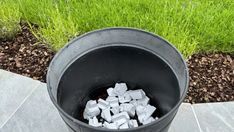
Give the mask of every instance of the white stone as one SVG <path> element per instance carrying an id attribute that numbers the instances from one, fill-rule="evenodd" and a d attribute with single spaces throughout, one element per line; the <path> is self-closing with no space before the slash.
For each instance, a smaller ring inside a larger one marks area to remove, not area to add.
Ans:
<path id="1" fill-rule="evenodd" d="M 108 102 L 118 101 L 118 98 L 117 97 L 109 96 L 106 98 L 107 103 Z"/>
<path id="2" fill-rule="evenodd" d="M 152 116 L 152 115 L 156 109 L 155 107 L 148 104 L 148 105 L 144 107 L 145 106 L 139 105 L 137 106 L 136 109 L 137 114 L 139 122 L 143 123 L 145 121 Z"/>
<path id="3" fill-rule="evenodd" d="M 138 116 L 137 116 L 140 123 L 143 123 L 144 122 L 145 114 L 146 113 L 140 113 L 142 114 L 138 114 Z"/>
<path id="4" fill-rule="evenodd" d="M 104 122 L 103 126 L 104 128 L 113 129 L 118 129 L 118 125 L 116 123 L 112 123 Z"/>
<path id="5" fill-rule="evenodd" d="M 118 96 L 114 93 L 114 89 L 112 88 L 108 88 L 107 91 L 108 95 L 111 96 Z"/>
<path id="6" fill-rule="evenodd" d="M 118 99 L 120 103 L 124 103 L 125 101 L 125 100 L 124 96 L 119 96 Z"/>
<path id="7" fill-rule="evenodd" d="M 116 121 L 114 120 L 120 117 L 123 116 L 127 119 L 131 119 L 130 118 L 127 112 L 121 112 L 121 113 L 113 115 L 112 117 L 112 121 Z"/>
<path id="8" fill-rule="evenodd" d="M 119 106 L 115 107 L 112 107 L 110 110 L 114 115 L 119 113 L 120 112 L 119 107 Z"/>
<path id="9" fill-rule="evenodd" d="M 118 107 L 119 105 L 119 103 L 117 102 L 110 102 L 110 107 L 115 108 L 113 107 Z"/>
<path id="10" fill-rule="evenodd" d="M 154 112 L 155 112 L 156 109 L 157 108 L 153 106 L 148 104 L 146 107 L 146 110 L 145 114 L 146 112 L 145 116 L 144 120 L 145 120 L 151 117 Z"/>
<path id="11" fill-rule="evenodd" d="M 120 126 L 119 125 L 119 129 L 128 129 L 129 127 L 127 122 L 126 122 Z"/>
<path id="12" fill-rule="evenodd" d="M 138 104 L 137 101 L 138 100 L 133 99 L 135 100 L 131 100 L 129 103 L 133 104 L 136 108 Z"/>
<path id="13" fill-rule="evenodd" d="M 130 102 L 132 99 L 130 95 L 128 94 L 130 93 L 126 93 L 125 95 L 124 93 L 124 97 L 126 102 Z"/>
<path id="14" fill-rule="evenodd" d="M 152 122 L 156 120 L 152 117 L 150 117 L 144 121 L 143 121 L 142 125 L 143 123 L 143 125 L 148 124 Z"/>
<path id="15" fill-rule="evenodd" d="M 123 124 L 128 122 L 128 118 L 127 120 L 126 117 L 122 115 L 122 116 L 119 117 L 114 119 L 113 121 L 112 119 L 113 122 L 117 124 L 117 126 L 119 126 Z"/>
<path id="16" fill-rule="evenodd" d="M 137 104 L 140 105 L 147 106 L 145 105 L 149 104 L 149 98 L 146 96 L 142 99 L 137 100 Z"/>
<path id="17" fill-rule="evenodd" d="M 123 103 L 125 104 L 121 104 L 120 107 L 120 111 L 124 111 L 128 113 L 131 117 L 134 117 L 135 116 L 135 112 L 136 108 L 133 104 L 127 103 Z"/>
<path id="18" fill-rule="evenodd" d="M 137 89 L 139 90 L 132 90 L 128 91 L 129 94 L 132 99 L 143 99 L 145 96 L 145 92 L 141 89 Z"/>
<path id="19" fill-rule="evenodd" d="M 124 94 L 127 90 L 127 85 L 124 83 L 116 83 L 114 88 L 114 92 L 117 96 L 121 96 L 124 95 Z"/>
<path id="20" fill-rule="evenodd" d="M 109 108 L 107 109 L 102 110 L 101 117 L 106 120 L 106 121 L 111 122 L 111 118 L 112 120 L 110 110 Z"/>
<path id="21" fill-rule="evenodd" d="M 83 114 L 84 119 L 88 119 L 98 115 L 100 114 L 100 109 L 99 109 L 97 104 L 95 100 L 91 100 L 87 102 L 86 107 Z"/>
<path id="22" fill-rule="evenodd" d="M 124 111 L 124 107 L 120 105 L 119 107 L 119 111 L 122 112 Z"/>
<path id="23" fill-rule="evenodd" d="M 127 85 L 124 83 L 116 83 L 114 88 L 108 88 L 107 90 L 108 96 L 105 100 L 100 98 L 98 101 L 94 100 L 91 100 L 87 102 L 85 109 L 83 114 L 84 118 L 89 120 L 89 125 L 96 127 L 102 127 L 110 129 L 125 129 L 137 127 L 139 126 L 138 121 L 134 119 L 130 119 L 130 117 L 133 118 L 137 113 L 137 117 L 140 123 L 144 125 L 152 122 L 158 119 L 158 117 L 153 118 L 152 116 L 156 109 L 157 108 L 149 104 L 150 99 L 146 96 L 145 92 L 141 89 L 135 90 L 131 90 L 127 91 Z M 97 116 L 100 114 L 100 109 L 102 110 L 101 114 L 101 118 L 105 120 L 104 124 L 98 122 Z"/>
<path id="24" fill-rule="evenodd" d="M 91 118 L 93 118 L 84 111 L 83 114 L 83 118 L 89 120 Z"/>
<path id="25" fill-rule="evenodd" d="M 94 106 L 96 106 L 97 103 L 96 100 L 89 100 L 86 104 L 86 108 L 90 108 Z"/>
<path id="26" fill-rule="evenodd" d="M 139 117 L 139 114 L 141 114 L 145 112 L 145 107 L 141 105 L 137 105 L 136 108 L 136 112 Z"/>
<path id="27" fill-rule="evenodd" d="M 119 96 L 118 98 L 120 103 L 126 103 L 131 101 L 131 98 L 129 94 L 128 95 L 128 90 L 123 96 Z"/>
<path id="28" fill-rule="evenodd" d="M 118 107 L 119 105 L 118 98 L 110 96 L 109 95 L 106 99 L 107 102 L 109 102 L 110 107 Z"/>
<path id="29" fill-rule="evenodd" d="M 94 117 L 89 119 L 89 125 L 96 127 L 102 127 L 102 123 L 98 122 L 98 120 L 95 115 Z"/>
<path id="30" fill-rule="evenodd" d="M 85 109 L 84 113 L 83 114 L 84 119 L 88 119 L 94 117 L 94 116 L 98 116 L 100 113 L 100 109 L 97 107 L 92 107 L 94 108 Z"/>
<path id="31" fill-rule="evenodd" d="M 109 102 L 106 101 L 102 99 L 99 99 L 98 102 L 98 107 L 103 110 L 104 109 L 106 109 L 110 107 Z"/>
<path id="32" fill-rule="evenodd" d="M 138 125 L 137 120 L 129 120 L 128 124 L 130 128 L 138 127 Z"/>
<path id="33" fill-rule="evenodd" d="M 128 114 L 126 113 L 128 112 L 122 112 L 118 114 L 112 116 L 112 122 L 114 122 L 119 126 L 123 124 L 124 123 L 128 122 L 128 121 L 130 118 Z"/>

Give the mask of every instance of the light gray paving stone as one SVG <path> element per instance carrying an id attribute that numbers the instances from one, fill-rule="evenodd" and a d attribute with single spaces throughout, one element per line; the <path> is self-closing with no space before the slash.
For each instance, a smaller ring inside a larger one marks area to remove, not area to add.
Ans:
<path id="1" fill-rule="evenodd" d="M 40 82 L 27 77 L 22 76 L 20 75 L 5 71 L 0 69 L 0 128 L 7 122 L 14 113 L 20 106 L 29 95 L 39 86 Z"/>
<path id="2" fill-rule="evenodd" d="M 62 120 L 58 113 L 58 112 L 55 107 L 52 103 L 47 92 L 46 85 L 41 83 L 41 86 L 36 89 L 32 94 L 25 102 L 17 111 L 7 123 L 3 126 L 2 131 L 3 132 L 68 132 L 68 130 L 65 124 Z"/>
<path id="3" fill-rule="evenodd" d="M 197 104 L 193 105 L 194 109 L 198 119 L 200 125 L 203 132 L 234 132 L 234 102 L 224 102 L 220 103 L 215 103 Z"/>
<path id="4" fill-rule="evenodd" d="M 49 131 L 60 132 L 69 132 L 65 124 L 62 120 L 53 104 L 50 99 L 47 92 L 46 85 L 44 84 L 26 77 L 2 70 L 0 68 L 0 96 L 1 94 L 0 103 L 0 132 L 45 132 Z M 192 105 L 187 103 L 183 103 L 180 107 L 178 112 L 170 127 L 169 132 L 200 132 L 198 127 L 204 132 L 234 132 L 234 102 L 225 102 L 219 103 L 198 104 Z M 199 126 L 197 123 L 198 120 Z"/>
<path id="5" fill-rule="evenodd" d="M 169 132 L 200 132 L 199 127 L 196 120 L 195 116 L 193 112 L 191 104 L 187 103 L 183 103 L 180 107 L 177 113 L 177 114 L 172 122 L 172 123 L 169 129 Z"/>

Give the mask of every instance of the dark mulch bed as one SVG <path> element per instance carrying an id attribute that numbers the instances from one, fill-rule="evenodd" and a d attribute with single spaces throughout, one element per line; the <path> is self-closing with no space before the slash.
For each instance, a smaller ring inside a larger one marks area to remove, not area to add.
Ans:
<path id="1" fill-rule="evenodd" d="M 230 101 L 234 101 L 234 55 L 227 54 L 221 53 L 215 54 L 196 54 L 190 57 L 188 61 L 188 66 L 190 70 L 190 81 L 188 94 L 184 102 L 197 103 L 209 102 Z M 18 33 L 14 39 L 10 40 L 0 40 L 0 68 L 33 78 L 34 79 L 39 80 L 45 82 L 45 77 L 49 63 L 54 55 L 53 51 L 45 45 L 41 43 L 38 43 L 38 41 L 30 31 L 28 27 L 24 24 L 22 24 L 22 32 Z"/>
<path id="2" fill-rule="evenodd" d="M 221 53 L 215 53 L 211 54 L 196 54 L 190 57 L 187 63 L 190 71 L 190 80 L 188 93 L 185 102 L 195 103 L 214 102 L 230 101 L 234 101 L 234 55 Z"/>
<path id="3" fill-rule="evenodd" d="M 29 27 L 25 24 L 21 24 L 21 31 L 23 32 L 19 32 L 16 36 L 16 37 L 11 40 L 0 40 L 0 68 L 3 69 L 17 73 L 22 75 L 27 76 L 40 81 L 45 82 L 45 77 L 47 70 L 48 65 L 50 61 L 54 55 L 54 52 L 51 50 L 45 45 L 41 43 L 38 43 L 38 41 L 30 31 Z"/>

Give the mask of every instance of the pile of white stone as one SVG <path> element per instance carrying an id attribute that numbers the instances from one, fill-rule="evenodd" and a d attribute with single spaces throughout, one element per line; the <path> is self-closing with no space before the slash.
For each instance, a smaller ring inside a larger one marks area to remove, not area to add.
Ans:
<path id="1" fill-rule="evenodd" d="M 149 99 L 146 95 L 144 91 L 140 89 L 138 90 L 131 90 L 127 91 L 127 85 L 124 83 L 116 83 L 114 88 L 108 88 L 107 90 L 108 96 L 105 100 L 100 98 L 98 101 L 94 100 L 91 100 L 87 102 L 86 107 L 83 114 L 84 119 L 86 119 L 89 121 L 89 125 L 91 125 L 95 127 L 102 127 L 110 129 L 126 129 L 131 128 L 150 123 L 159 118 L 155 117 L 157 118 L 152 117 L 152 114 L 156 111 L 155 107 L 149 104 Z M 97 117 L 101 117 L 105 121 L 100 121 L 100 118 L 98 121 Z"/>

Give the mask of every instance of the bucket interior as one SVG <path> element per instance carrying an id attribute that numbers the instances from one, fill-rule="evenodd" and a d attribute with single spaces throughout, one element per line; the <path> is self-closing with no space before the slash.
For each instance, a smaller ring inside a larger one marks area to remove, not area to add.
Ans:
<path id="1" fill-rule="evenodd" d="M 114 87 L 115 83 L 121 82 L 125 82 L 128 86 L 128 90 L 137 89 L 143 89 L 148 97 L 150 98 L 150 104 L 151 104 L 157 107 L 157 112 L 153 114 L 160 117 L 164 115 L 172 109 L 180 99 L 180 90 L 177 78 L 175 74 L 171 68 L 161 59 L 156 55 L 146 50 L 134 47 L 122 46 L 111 46 L 99 48 L 90 51 L 78 58 L 71 64 L 67 68 L 61 78 L 58 86 L 57 101 L 60 106 L 64 111 L 72 116 L 77 119 L 83 121 L 83 111 L 88 100 L 101 98 L 105 98 L 107 96 L 106 89 L 110 87 Z"/>

